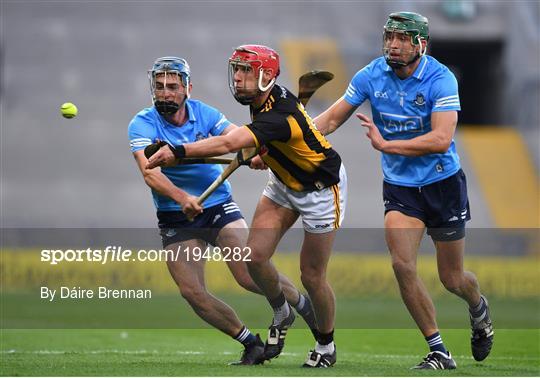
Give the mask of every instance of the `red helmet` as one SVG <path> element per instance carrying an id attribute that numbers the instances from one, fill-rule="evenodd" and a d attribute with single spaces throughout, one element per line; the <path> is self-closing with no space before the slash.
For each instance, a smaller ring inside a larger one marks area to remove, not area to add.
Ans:
<path id="1" fill-rule="evenodd" d="M 229 60 L 230 63 L 234 62 L 237 63 L 246 63 L 250 64 L 255 72 L 261 69 L 272 69 L 274 73 L 274 78 L 278 76 L 280 72 L 279 57 L 278 53 L 274 50 L 266 46 L 260 45 L 244 45 L 237 47 Z"/>
<path id="2" fill-rule="evenodd" d="M 260 45 L 243 45 L 236 48 L 229 60 L 229 87 L 235 99 L 244 105 L 250 104 L 261 92 L 264 92 L 271 88 L 280 72 L 279 63 L 279 56 L 276 51 L 268 47 Z M 234 74 L 239 67 L 249 68 L 255 73 L 257 80 L 258 93 L 244 94 L 239 94 L 234 82 Z M 266 86 L 263 86 L 263 70 L 272 69 L 272 77 Z"/>

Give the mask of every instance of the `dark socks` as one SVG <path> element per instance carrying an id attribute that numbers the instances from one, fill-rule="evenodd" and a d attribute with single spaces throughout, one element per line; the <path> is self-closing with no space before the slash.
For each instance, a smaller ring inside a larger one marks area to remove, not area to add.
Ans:
<path id="1" fill-rule="evenodd" d="M 327 345 L 334 341 L 334 330 L 330 331 L 332 332 L 326 333 L 318 332 L 317 342 L 322 345 Z"/>
<path id="2" fill-rule="evenodd" d="M 487 313 L 487 305 L 485 300 L 483 296 L 482 296 L 478 305 L 474 307 L 469 307 L 469 311 L 475 323 L 476 322 L 480 322 L 484 318 Z"/>
<path id="3" fill-rule="evenodd" d="M 435 332 L 435 333 L 425 338 L 429 346 L 431 352 L 436 351 L 437 351 L 441 352 L 448 356 L 448 352 L 444 345 L 441 337 L 439 332 Z"/>
<path id="4" fill-rule="evenodd" d="M 318 336 L 317 324 L 314 312 L 312 306 L 310 298 L 303 294 L 299 293 L 299 301 L 294 307 L 299 315 L 304 319 L 311 331 L 316 340 Z"/>
<path id="5" fill-rule="evenodd" d="M 245 347 L 249 346 L 255 342 L 256 340 L 256 336 L 252 334 L 248 328 L 244 326 L 243 326 L 241 330 L 234 338 L 236 340 L 243 344 Z"/>

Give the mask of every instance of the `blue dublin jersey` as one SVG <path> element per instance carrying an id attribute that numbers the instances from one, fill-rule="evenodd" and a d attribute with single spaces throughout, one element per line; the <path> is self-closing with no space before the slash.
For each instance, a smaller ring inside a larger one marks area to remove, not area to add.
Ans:
<path id="1" fill-rule="evenodd" d="M 415 138 L 431 131 L 431 112 L 460 111 L 457 80 L 450 70 L 431 56 L 423 56 L 414 74 L 402 81 L 388 65 L 383 57 L 374 60 L 356 74 L 351 81 L 343 98 L 352 106 L 359 106 L 366 100 L 370 101 L 373 120 L 385 140 L 401 140 Z M 406 186 L 423 186 L 446 178 L 456 173 L 460 168 L 460 163 L 453 139 L 447 152 L 440 154 L 431 154 L 415 157 L 382 153 L 382 165 L 384 180 L 392 184 Z"/>
<path id="2" fill-rule="evenodd" d="M 226 127 L 231 124 L 221 112 L 199 101 L 190 99 L 185 102 L 188 115 L 188 120 L 181 127 L 168 123 L 157 111 L 154 107 L 144 109 L 135 116 L 130 123 L 128 129 L 131 151 L 133 152 L 141 150 L 158 139 L 175 145 L 188 143 L 214 136 L 220 135 Z M 160 169 L 173 184 L 192 195 L 200 196 L 223 171 L 221 165 L 203 164 L 194 164 L 192 165 L 180 165 Z M 205 208 L 217 205 L 227 200 L 231 195 L 231 186 L 226 180 L 204 203 Z M 156 209 L 162 211 L 174 211 L 181 210 L 180 205 L 171 199 L 152 190 L 154 202 Z"/>

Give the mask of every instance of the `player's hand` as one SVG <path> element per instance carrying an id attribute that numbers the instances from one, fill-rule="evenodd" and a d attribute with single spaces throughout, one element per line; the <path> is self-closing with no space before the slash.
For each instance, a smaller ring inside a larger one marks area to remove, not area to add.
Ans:
<path id="1" fill-rule="evenodd" d="M 251 169 L 260 170 L 264 170 L 268 168 L 268 167 L 262 159 L 260 155 L 258 155 L 252 158 L 249 166 Z"/>
<path id="2" fill-rule="evenodd" d="M 186 195 L 185 200 L 184 198 L 180 204 L 182 207 L 182 212 L 185 214 L 189 221 L 193 221 L 195 217 L 203 212 L 203 208 L 199 205 L 197 201 L 197 197 L 192 196 L 190 195 Z"/>
<path id="3" fill-rule="evenodd" d="M 377 127 L 370 118 L 365 115 L 361 113 L 356 113 L 356 116 L 362 121 L 361 126 L 365 127 L 367 131 L 366 130 L 366 135 L 370 140 L 372 145 L 375 149 L 379 151 L 383 151 L 385 146 L 387 142 L 382 136 L 379 131 Z"/>
<path id="4" fill-rule="evenodd" d="M 146 169 L 152 169 L 158 167 L 174 166 L 177 162 L 175 161 L 177 160 L 170 147 L 167 143 L 166 145 L 161 146 L 159 150 L 150 157 L 147 164 Z"/>

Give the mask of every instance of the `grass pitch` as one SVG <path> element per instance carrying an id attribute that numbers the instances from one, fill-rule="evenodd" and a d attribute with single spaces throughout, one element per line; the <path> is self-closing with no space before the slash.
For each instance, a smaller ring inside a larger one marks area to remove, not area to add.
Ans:
<path id="1" fill-rule="evenodd" d="M 417 330 L 387 329 L 382 330 L 340 329 L 336 331 L 338 362 L 333 368 L 317 370 L 300 368 L 308 351 L 315 344 L 308 330 L 293 328 L 289 333 L 283 354 L 279 358 L 260 366 L 246 367 L 228 366 L 227 363 L 238 359 L 242 348 L 239 344 L 217 331 L 209 329 L 157 330 L 112 330 L 2 330 L 0 371 L 2 375 L 47 376 L 411 376 L 540 376 L 540 333 L 538 329 L 496 329 L 494 349 L 488 359 L 480 363 L 474 361 L 470 355 L 469 330 L 463 329 L 442 330 L 442 334 L 458 365 L 458 369 L 453 371 L 437 372 L 411 371 L 410 367 L 418 363 L 426 352 L 425 342 Z"/>
<path id="2" fill-rule="evenodd" d="M 419 376 L 540 376 L 540 298 L 510 299 L 489 297 L 495 329 L 495 344 L 491 355 L 480 364 L 471 358 L 466 304 L 454 296 L 448 295 L 437 299 L 438 320 L 445 345 L 450 349 L 458 365 L 456 371 L 410 371 L 410 367 L 417 364 L 427 352 L 426 343 L 412 321 L 400 299 L 386 297 L 355 298 L 339 297 L 337 303 L 336 341 L 339 360 L 334 368 L 317 370 L 300 368 L 309 350 L 314 347 L 314 341 L 302 320 L 298 318 L 288 335 L 284 352 L 279 358 L 260 366 L 249 367 L 227 366 L 229 362 L 237 360 L 242 350 L 241 345 L 218 331 L 205 326 L 178 294 L 157 296 L 150 301 L 67 301 L 43 302 L 34 294 L 3 294 L 0 298 L 0 375 L 17 376 Z M 266 338 L 266 325 L 271 316 L 267 302 L 259 295 L 219 295 L 234 308 L 245 323 Z"/>

